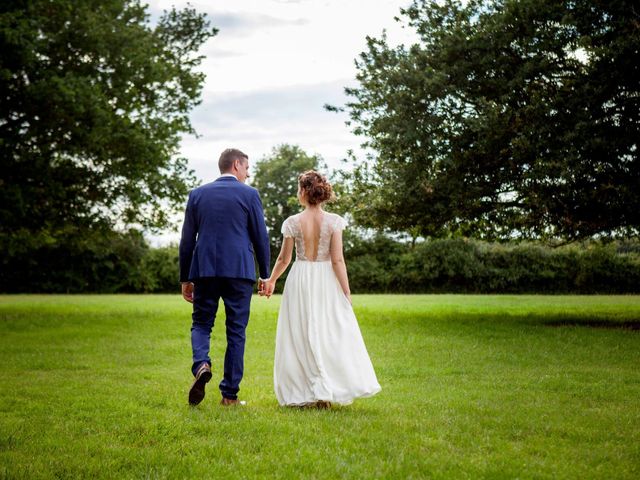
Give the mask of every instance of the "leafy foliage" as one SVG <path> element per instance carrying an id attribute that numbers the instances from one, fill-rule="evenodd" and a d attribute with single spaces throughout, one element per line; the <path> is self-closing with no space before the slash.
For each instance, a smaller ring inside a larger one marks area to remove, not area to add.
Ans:
<path id="1" fill-rule="evenodd" d="M 640 226 L 640 161 L 637 143 L 640 136 L 640 11 L 632 1 L 552 0 L 416 0 L 403 12 L 403 21 L 417 32 L 420 41 L 410 46 L 389 47 L 386 38 L 368 38 L 368 48 L 357 61 L 359 87 L 346 89 L 352 100 L 346 105 L 356 134 L 363 135 L 375 154 L 353 172 L 352 212 L 362 225 L 429 236 L 452 234 L 471 235 L 487 239 L 506 239 L 514 237 L 573 240 L 608 234 L 637 234 Z"/>
<path id="2" fill-rule="evenodd" d="M 640 243 L 636 241 L 605 243 L 594 242 L 554 248 L 535 243 L 501 244 L 461 239 L 441 239 L 416 243 L 414 247 L 379 234 L 367 240 L 346 229 L 345 234 L 345 254 L 352 291 L 356 293 L 429 293 L 440 292 L 477 293 L 640 293 Z M 123 293 L 178 292 L 178 248 L 174 245 L 151 249 L 138 232 L 131 231 L 126 233 L 96 234 L 62 244 L 54 244 L 31 252 L 28 261 L 4 258 L 0 278 L 0 292 L 100 293 Z M 284 286 L 284 277 L 277 285 L 279 294 Z"/>
<path id="3" fill-rule="evenodd" d="M 77 1 L 65 0 L 8 0 L 0 5 L 0 206 L 0 247 L 14 253 L 34 251 L 70 236 L 82 237 L 88 229 L 132 226 L 161 227 L 167 225 L 170 208 L 181 206 L 188 188 L 194 181 L 185 159 L 177 156 L 180 134 L 194 133 L 187 114 L 199 102 L 204 75 L 196 70 L 202 58 L 196 55 L 198 48 L 216 33 L 203 15 L 190 8 L 165 12 L 156 25 L 150 26 L 146 6 L 135 0 Z"/>
<path id="4" fill-rule="evenodd" d="M 149 248 L 141 234 L 134 230 L 124 233 L 86 230 L 83 236 L 72 235 L 59 242 L 53 242 L 29 250 L 28 254 L 7 256 L 3 258 L 0 279 L 0 292 L 44 292 L 51 293 L 112 292 L 127 292 L 140 291 L 150 282 L 149 275 L 140 268 L 145 257 L 149 255 Z M 174 276 L 174 288 L 177 283 Z"/>
<path id="5" fill-rule="evenodd" d="M 459 238 L 434 240 L 418 243 L 414 247 L 379 236 L 369 241 L 362 240 L 346 252 L 346 256 L 352 290 L 357 293 L 386 293 L 393 292 L 416 293 L 441 293 L 446 292 L 471 293 L 638 293 L 640 282 L 640 254 L 627 252 L 635 243 L 616 242 L 609 244 L 594 242 L 555 248 L 536 243 L 506 244 L 490 243 Z"/>

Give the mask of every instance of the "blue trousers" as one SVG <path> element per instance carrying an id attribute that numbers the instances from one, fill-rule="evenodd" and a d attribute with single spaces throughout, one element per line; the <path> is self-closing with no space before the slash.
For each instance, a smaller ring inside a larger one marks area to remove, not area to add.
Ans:
<path id="1" fill-rule="evenodd" d="M 246 279 L 214 277 L 194 280 L 194 289 L 191 337 L 193 356 L 192 371 L 193 375 L 204 361 L 211 365 L 211 360 L 209 356 L 211 332 L 214 324 L 220 298 L 224 301 L 226 317 L 226 329 L 227 345 L 224 362 L 224 375 L 219 387 L 223 397 L 236 400 L 243 374 L 245 341 L 246 337 L 245 333 L 249 318 L 251 297 L 253 292 L 253 281 Z"/>

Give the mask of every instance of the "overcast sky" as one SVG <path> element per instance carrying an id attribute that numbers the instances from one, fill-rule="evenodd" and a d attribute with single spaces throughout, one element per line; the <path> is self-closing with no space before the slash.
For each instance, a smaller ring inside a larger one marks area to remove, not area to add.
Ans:
<path id="1" fill-rule="evenodd" d="M 345 125 L 346 115 L 323 110 L 323 104 L 341 105 L 345 102 L 344 87 L 355 85 L 355 59 L 366 48 L 366 35 L 379 37 L 386 28 L 390 44 L 409 43 L 413 34 L 394 20 L 401 8 L 410 5 L 410 0 L 219 0 L 188 2 L 199 11 L 207 13 L 212 24 L 219 29 L 219 33 L 204 45 L 201 52 L 206 56 L 201 68 L 206 75 L 202 104 L 192 111 L 191 119 L 200 138 L 186 137 L 182 142 L 182 152 L 203 184 L 218 177 L 217 160 L 221 151 L 228 147 L 239 148 L 248 154 L 252 163 L 269 153 L 274 146 L 284 143 L 297 144 L 307 152 L 321 155 L 330 167 L 337 167 L 349 148 L 358 151 L 362 139 L 355 137 Z M 165 8 L 187 6 L 187 1 L 165 0 L 150 0 L 149 5 L 152 18 L 157 18 Z"/>

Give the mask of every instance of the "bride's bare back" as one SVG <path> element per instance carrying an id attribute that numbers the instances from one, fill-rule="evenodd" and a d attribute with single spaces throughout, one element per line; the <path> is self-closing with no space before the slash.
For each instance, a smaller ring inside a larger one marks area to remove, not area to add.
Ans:
<path id="1" fill-rule="evenodd" d="M 298 221 L 300 227 L 300 231 L 304 245 L 304 250 L 307 260 L 312 261 L 316 261 L 318 256 L 318 249 L 320 242 L 322 230 L 322 226 L 325 215 L 323 211 L 319 210 L 313 211 L 306 210 L 300 214 Z"/>

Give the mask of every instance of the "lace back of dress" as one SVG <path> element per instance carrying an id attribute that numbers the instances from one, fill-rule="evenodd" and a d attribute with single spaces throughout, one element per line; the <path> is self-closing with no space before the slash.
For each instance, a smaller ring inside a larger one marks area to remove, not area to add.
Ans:
<path id="1" fill-rule="evenodd" d="M 306 245 L 303 234 L 301 214 L 296 215 L 290 218 L 292 224 L 296 248 L 296 257 L 298 260 L 319 262 L 324 261 L 330 261 L 331 225 L 329 221 L 329 215 L 324 212 L 321 222 L 319 236 L 317 239 L 307 239 Z M 317 253 L 314 259 L 312 254 L 317 241 Z M 307 256 L 306 247 L 310 247 L 310 257 Z"/>

